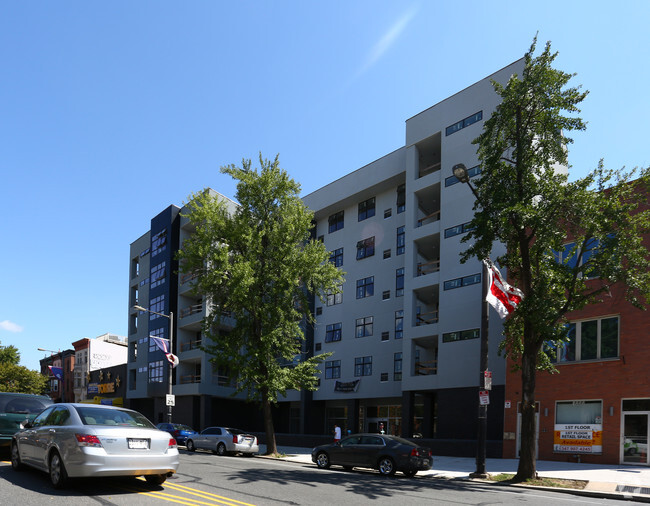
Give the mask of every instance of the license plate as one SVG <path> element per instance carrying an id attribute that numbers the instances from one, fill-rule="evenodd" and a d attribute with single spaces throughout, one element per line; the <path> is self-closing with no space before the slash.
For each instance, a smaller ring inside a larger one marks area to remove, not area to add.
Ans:
<path id="1" fill-rule="evenodd" d="M 128 448 L 131 449 L 148 449 L 149 447 L 149 440 L 147 439 L 133 439 L 129 438 L 128 441 Z"/>

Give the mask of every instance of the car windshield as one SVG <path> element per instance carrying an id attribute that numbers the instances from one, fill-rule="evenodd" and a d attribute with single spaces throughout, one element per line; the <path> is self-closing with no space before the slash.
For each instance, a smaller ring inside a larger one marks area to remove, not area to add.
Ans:
<path id="1" fill-rule="evenodd" d="M 46 407 L 53 403 L 36 398 L 20 397 L 16 397 L 9 400 L 4 407 L 3 412 L 10 414 L 36 414 L 41 412 Z"/>
<path id="2" fill-rule="evenodd" d="M 244 434 L 246 433 L 242 430 L 233 428 L 228 428 L 226 429 L 230 434 L 235 435 L 239 435 Z"/>
<path id="3" fill-rule="evenodd" d="M 84 425 L 91 425 L 126 426 L 152 428 L 156 427 L 145 417 L 136 411 L 117 409 L 111 409 L 92 406 L 94 407 L 75 407 Z"/>

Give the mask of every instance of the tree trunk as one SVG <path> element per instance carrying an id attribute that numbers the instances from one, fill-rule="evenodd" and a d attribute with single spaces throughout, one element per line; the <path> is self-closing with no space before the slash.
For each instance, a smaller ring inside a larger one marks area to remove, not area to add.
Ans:
<path id="1" fill-rule="evenodd" d="M 518 470 L 516 475 L 513 480 L 518 482 L 536 478 L 536 411 L 535 394 L 536 372 L 536 351 L 525 350 L 522 359 L 522 394 L 521 411 L 520 454 Z"/>
<path id="2" fill-rule="evenodd" d="M 262 394 L 262 406 L 264 419 L 264 423 L 266 435 L 266 451 L 265 455 L 277 454 L 277 447 L 274 429 L 271 407 L 267 391 L 263 389 Z"/>

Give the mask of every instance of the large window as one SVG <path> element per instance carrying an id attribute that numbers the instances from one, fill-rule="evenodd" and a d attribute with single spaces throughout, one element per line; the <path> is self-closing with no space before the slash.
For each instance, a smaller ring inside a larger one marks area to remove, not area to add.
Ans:
<path id="1" fill-rule="evenodd" d="M 342 303 L 342 291 L 339 289 L 340 290 L 336 293 L 328 293 L 327 296 L 327 306 L 331 306 Z"/>
<path id="2" fill-rule="evenodd" d="M 454 236 L 463 234 L 471 230 L 472 231 L 471 222 L 467 222 L 462 224 L 452 227 L 445 229 L 444 234 L 444 238 L 449 238 Z"/>
<path id="3" fill-rule="evenodd" d="M 473 339 L 478 339 L 480 336 L 480 329 L 470 329 L 466 330 L 444 333 L 443 336 L 443 343 L 459 341 Z"/>
<path id="4" fill-rule="evenodd" d="M 372 296 L 374 293 L 374 276 L 369 277 L 358 280 L 356 285 L 357 289 L 356 298 L 359 299 Z"/>
<path id="5" fill-rule="evenodd" d="M 166 229 L 156 234 L 152 237 L 151 248 L 151 256 L 152 258 L 166 249 L 167 230 Z"/>
<path id="6" fill-rule="evenodd" d="M 394 353 L 394 381 L 401 381 L 402 379 L 402 352 L 396 352 L 398 353 Z"/>
<path id="7" fill-rule="evenodd" d="M 375 197 L 371 198 L 358 204 L 358 221 L 362 221 L 375 215 Z"/>
<path id="8" fill-rule="evenodd" d="M 329 261 L 334 265 L 337 267 L 341 267 L 343 264 L 343 248 L 338 248 L 330 253 L 330 256 Z"/>
<path id="9" fill-rule="evenodd" d="M 396 210 L 397 214 L 404 212 L 405 208 L 405 184 L 401 184 L 397 187 L 397 191 Z"/>
<path id="10" fill-rule="evenodd" d="M 446 128 L 446 137 L 477 122 L 482 120 L 482 111 L 478 111 L 480 112 L 475 113 L 470 116 L 451 125 Z"/>
<path id="11" fill-rule="evenodd" d="M 163 379 L 164 374 L 163 367 L 163 361 L 157 361 L 153 362 L 150 362 L 148 369 L 149 374 L 148 379 L 150 383 L 162 383 L 164 378 Z"/>
<path id="12" fill-rule="evenodd" d="M 342 325 L 341 322 L 332 324 L 326 326 L 326 333 L 325 342 L 329 342 L 340 341 L 342 337 Z"/>
<path id="13" fill-rule="evenodd" d="M 153 312 L 160 313 L 164 314 L 165 310 L 165 298 L 164 294 L 154 298 L 150 300 L 149 310 Z M 149 313 L 150 321 L 158 318 L 162 316 L 157 314 Z"/>
<path id="14" fill-rule="evenodd" d="M 160 285 L 164 284 L 166 279 L 165 277 L 166 271 L 165 266 L 166 268 L 166 262 L 164 261 L 152 267 L 150 273 L 150 287 L 153 288 Z"/>
<path id="15" fill-rule="evenodd" d="M 481 273 L 463 277 L 445 281 L 443 285 L 444 290 L 449 290 L 462 287 L 480 283 L 481 281 Z"/>
<path id="16" fill-rule="evenodd" d="M 157 337 L 161 338 L 166 339 L 165 336 L 166 332 L 164 327 L 162 328 L 154 329 L 149 332 L 149 337 Z M 153 339 L 143 338 L 144 340 L 148 340 L 149 344 L 149 352 L 154 352 L 160 349 Z"/>
<path id="17" fill-rule="evenodd" d="M 556 402 L 554 434 L 554 451 L 565 453 L 584 453 L 595 454 L 602 453 L 602 400 L 571 400 Z"/>
<path id="18" fill-rule="evenodd" d="M 617 316 L 598 319 L 567 323 L 567 335 L 568 341 L 560 344 L 557 349 L 555 358 L 553 358 L 552 345 L 546 348 L 552 351 L 549 354 L 552 360 L 560 363 L 587 360 L 614 358 L 619 357 L 619 318 Z"/>
<path id="19" fill-rule="evenodd" d="M 395 297 L 399 297 L 404 295 L 404 268 L 400 268 L 396 270 L 396 282 Z"/>
<path id="20" fill-rule="evenodd" d="M 395 339 L 402 339 L 403 337 L 403 326 L 404 312 L 403 310 L 399 310 L 395 312 Z"/>
<path id="21" fill-rule="evenodd" d="M 576 246 L 576 242 L 571 242 L 564 245 L 561 251 L 553 251 L 557 262 L 565 264 L 572 269 L 581 266 L 581 275 L 588 279 L 597 278 L 599 274 L 595 266 L 589 264 L 590 260 L 603 247 L 598 239 L 592 238 L 587 240 L 583 248 Z M 612 238 L 613 234 L 608 237 Z"/>
<path id="22" fill-rule="evenodd" d="M 364 357 L 356 357 L 355 362 L 354 377 L 366 376 L 372 376 L 372 356 L 366 356 Z"/>
<path id="23" fill-rule="evenodd" d="M 396 255 L 399 255 L 404 254 L 405 250 L 405 226 L 402 226 L 397 228 L 396 247 Z"/>
<path id="24" fill-rule="evenodd" d="M 325 379 L 333 379 L 340 378 L 341 360 L 335 360 L 333 361 L 326 361 L 325 366 Z"/>
<path id="25" fill-rule="evenodd" d="M 481 167 L 479 166 L 475 166 L 467 170 L 468 174 L 468 177 L 471 178 L 481 173 Z M 459 181 L 455 176 L 450 176 L 445 179 L 445 187 L 448 187 L 453 185 L 460 182 Z"/>
<path id="26" fill-rule="evenodd" d="M 344 228 L 344 211 L 340 211 L 328 217 L 328 229 L 329 233 L 331 233 Z"/>
<path id="27" fill-rule="evenodd" d="M 355 328 L 355 337 L 358 338 L 365 337 L 373 335 L 373 316 L 361 318 L 356 319 Z"/>
<path id="28" fill-rule="evenodd" d="M 358 260 L 369 257 L 374 255 L 375 249 L 375 236 L 357 242 L 357 253 L 356 258 Z"/>

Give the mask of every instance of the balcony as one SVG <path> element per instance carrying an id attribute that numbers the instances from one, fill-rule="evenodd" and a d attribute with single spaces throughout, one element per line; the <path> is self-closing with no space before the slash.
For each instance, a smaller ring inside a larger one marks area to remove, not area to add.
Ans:
<path id="1" fill-rule="evenodd" d="M 440 220 L 440 210 L 431 213 L 417 220 L 416 227 L 418 228 L 424 225 L 435 222 Z"/>
<path id="2" fill-rule="evenodd" d="M 204 304 L 201 303 L 197 304 L 191 305 L 181 310 L 179 315 L 181 319 L 195 314 L 200 313 L 203 311 L 203 305 Z"/>
<path id="3" fill-rule="evenodd" d="M 440 170 L 441 168 L 441 164 L 442 163 L 438 162 L 437 163 L 433 163 L 426 166 L 421 166 L 419 167 L 418 178 L 420 178 Z"/>
<path id="4" fill-rule="evenodd" d="M 180 284 L 182 285 L 193 280 L 198 278 L 198 274 L 194 273 L 185 273 L 187 274 L 183 274 L 180 278 Z"/>
<path id="5" fill-rule="evenodd" d="M 438 323 L 439 318 L 437 310 L 433 311 L 428 311 L 423 313 L 419 312 L 421 308 L 417 307 L 418 312 L 416 315 L 416 326 L 428 325 Z"/>
<path id="6" fill-rule="evenodd" d="M 195 349 L 199 349 L 202 343 L 202 340 L 196 340 L 187 342 L 180 344 L 180 351 L 183 352 L 189 351 Z"/>
<path id="7" fill-rule="evenodd" d="M 192 384 L 201 383 L 201 376 L 196 374 L 193 374 L 189 375 L 185 375 L 180 377 L 180 384 Z"/>
<path id="8" fill-rule="evenodd" d="M 437 374 L 437 360 L 431 360 L 429 361 L 419 361 L 415 362 L 415 367 L 414 372 L 416 376 L 433 375 Z"/>
<path id="9" fill-rule="evenodd" d="M 417 269 L 416 274 L 418 277 L 421 276 L 437 272 L 439 272 L 440 268 L 440 259 L 424 262 L 419 262 L 417 265 Z"/>

